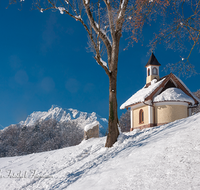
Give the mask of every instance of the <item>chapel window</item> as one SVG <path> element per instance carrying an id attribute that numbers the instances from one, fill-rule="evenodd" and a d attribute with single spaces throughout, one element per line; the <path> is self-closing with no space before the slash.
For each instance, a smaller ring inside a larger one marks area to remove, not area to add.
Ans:
<path id="1" fill-rule="evenodd" d="M 140 124 L 144 123 L 144 111 L 141 109 L 139 112 L 139 122 Z"/>
<path id="2" fill-rule="evenodd" d="M 154 67 L 153 70 L 153 75 L 158 75 L 158 71 L 156 67 Z"/>
<path id="3" fill-rule="evenodd" d="M 148 77 L 150 74 L 150 69 L 148 67 Z"/>

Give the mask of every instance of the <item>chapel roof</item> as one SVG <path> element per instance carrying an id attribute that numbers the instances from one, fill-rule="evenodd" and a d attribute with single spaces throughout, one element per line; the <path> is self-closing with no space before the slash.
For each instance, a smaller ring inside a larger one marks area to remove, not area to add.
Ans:
<path id="1" fill-rule="evenodd" d="M 159 66 L 161 65 L 158 61 L 153 53 L 152 53 L 146 65 L 144 66 L 146 67 L 150 65 L 154 65 Z"/>
<path id="2" fill-rule="evenodd" d="M 195 104 L 194 99 L 184 93 L 181 89 L 173 87 L 169 88 L 168 88 L 158 95 L 156 96 L 155 97 L 153 100 L 155 102 L 172 101 L 179 101 L 186 102 L 190 103 L 194 105 Z"/>
<path id="3" fill-rule="evenodd" d="M 174 83 L 176 87 L 177 88 L 181 90 L 187 97 L 188 95 L 187 100 L 189 100 L 190 98 L 190 101 L 188 101 L 178 98 L 177 91 L 176 92 L 176 97 L 173 98 L 173 101 L 185 101 L 192 104 L 193 105 L 198 105 L 200 102 L 200 101 L 186 86 L 178 77 L 171 73 L 170 74 L 166 76 L 159 79 L 160 80 L 153 79 L 149 85 L 145 85 L 142 89 L 138 91 L 134 94 L 125 102 L 120 106 L 120 109 L 124 109 L 132 106 L 138 103 L 144 102 L 149 100 L 153 101 L 155 97 L 163 92 L 167 89 L 166 87 L 169 81 Z M 168 100 L 158 100 L 161 101 L 170 101 Z M 191 101 L 190 97 L 191 99 L 192 97 L 193 101 Z M 166 93 L 163 94 L 166 95 Z M 180 93 L 180 94 L 184 95 L 181 93 Z"/>

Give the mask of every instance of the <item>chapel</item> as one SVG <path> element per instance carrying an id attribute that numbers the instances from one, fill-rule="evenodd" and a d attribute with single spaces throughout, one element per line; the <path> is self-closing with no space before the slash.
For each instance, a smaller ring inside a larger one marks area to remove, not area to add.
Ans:
<path id="1" fill-rule="evenodd" d="M 200 101 L 179 78 L 172 73 L 160 78 L 159 71 L 160 64 L 152 52 L 151 56 L 146 65 L 146 73 L 147 73 L 145 86 L 134 94 L 125 102 L 120 106 L 120 109 L 126 109 L 130 108 L 131 131 L 134 129 L 140 129 L 157 126 L 169 123 L 179 119 L 185 118 L 191 115 L 192 108 L 198 106 Z"/>

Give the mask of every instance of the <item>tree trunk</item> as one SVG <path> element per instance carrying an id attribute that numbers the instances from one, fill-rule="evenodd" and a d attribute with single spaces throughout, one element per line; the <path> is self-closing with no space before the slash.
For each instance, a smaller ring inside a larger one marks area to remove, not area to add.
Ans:
<path id="1" fill-rule="evenodd" d="M 120 31 L 115 34 L 115 38 L 113 40 L 112 50 L 111 57 L 111 63 L 109 68 L 111 72 L 109 76 L 109 116 L 108 129 L 109 129 L 106 142 L 105 147 L 112 147 L 115 142 L 116 142 L 119 135 L 118 124 L 118 117 L 117 110 L 118 106 L 117 105 L 117 76 L 118 60 L 119 46 L 121 35 L 121 31 Z"/>
<path id="2" fill-rule="evenodd" d="M 117 107 L 116 86 L 117 80 L 116 76 L 118 76 L 114 74 L 115 76 L 113 76 L 109 77 L 109 118 L 108 129 L 109 129 L 106 142 L 105 147 L 112 147 L 112 146 L 117 140 L 119 134 L 118 125 L 118 120 Z"/>

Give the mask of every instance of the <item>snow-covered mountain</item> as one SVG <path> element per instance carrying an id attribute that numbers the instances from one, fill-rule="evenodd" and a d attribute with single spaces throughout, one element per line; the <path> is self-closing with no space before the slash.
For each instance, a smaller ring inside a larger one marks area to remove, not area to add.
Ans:
<path id="1" fill-rule="evenodd" d="M 107 119 L 103 118 L 102 118 L 94 112 L 90 113 L 84 112 L 79 111 L 75 109 L 64 109 L 58 106 L 54 105 L 52 105 L 52 106 L 46 113 L 45 111 L 43 112 L 40 111 L 34 112 L 30 115 L 29 115 L 25 121 L 21 121 L 20 124 L 23 125 L 29 126 L 34 125 L 37 121 L 41 121 L 50 119 L 54 119 L 58 121 L 59 122 L 63 122 L 73 120 L 77 122 L 80 127 L 84 129 L 85 125 L 89 124 L 95 121 L 98 121 L 100 124 L 99 128 L 100 130 L 100 136 L 105 136 L 108 127 L 108 123 Z"/>
<path id="2" fill-rule="evenodd" d="M 200 113 L 190 117 L 157 127 L 141 130 L 134 130 L 131 132 L 120 134 L 118 140 L 112 148 L 104 148 L 106 137 L 94 138 L 82 141 L 79 145 L 52 151 L 26 155 L 24 156 L 0 158 L 0 189 L 13 190 L 59 190 L 63 189 L 68 190 L 135 190 L 186 190 L 191 189 L 196 190 L 200 190 L 200 179 L 199 181 L 200 172 Z"/>

